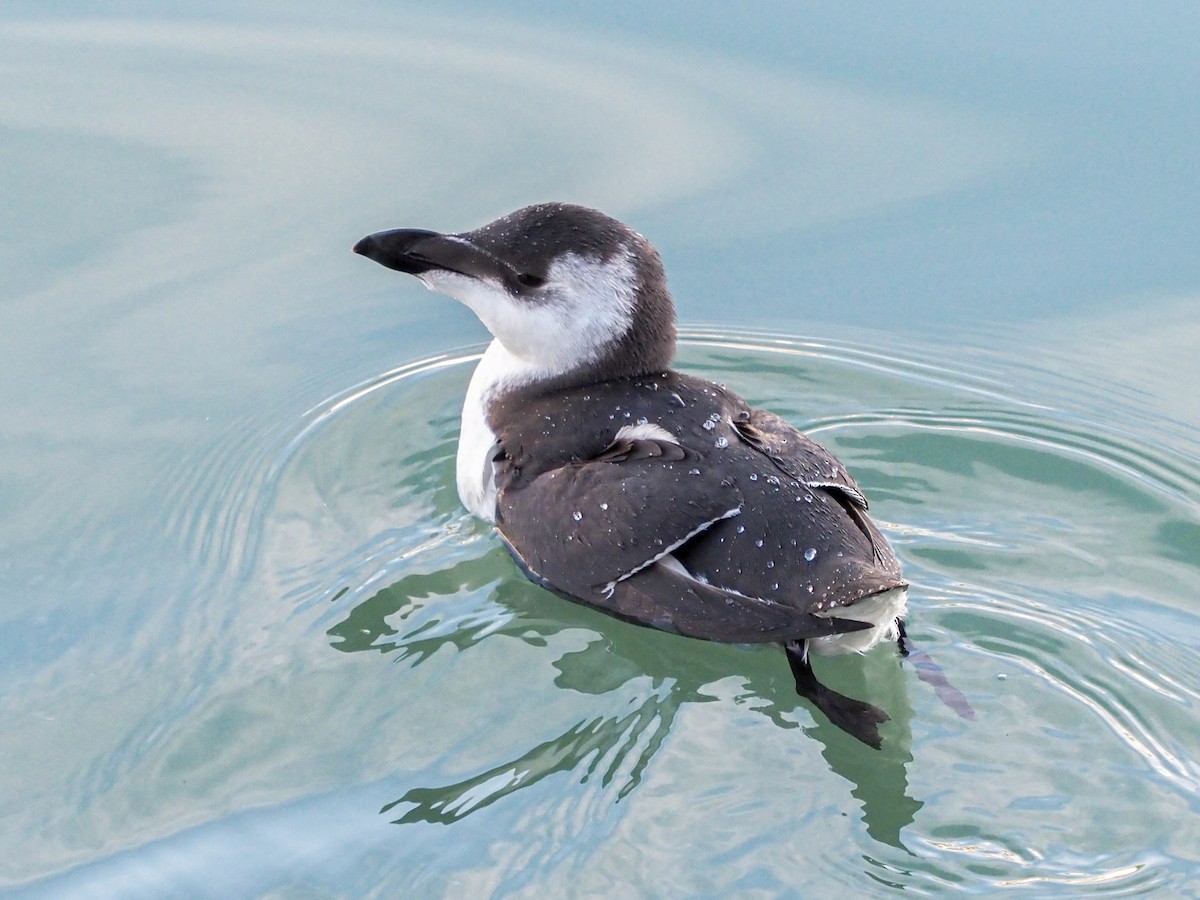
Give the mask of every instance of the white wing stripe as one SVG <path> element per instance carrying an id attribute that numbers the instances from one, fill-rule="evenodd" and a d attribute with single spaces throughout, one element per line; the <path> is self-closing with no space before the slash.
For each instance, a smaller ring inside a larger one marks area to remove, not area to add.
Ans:
<path id="1" fill-rule="evenodd" d="M 739 515 L 742 507 L 739 506 L 701 524 L 678 541 L 668 546 L 659 553 L 643 562 L 628 572 L 622 575 L 605 585 L 601 591 L 606 597 L 611 595 L 617 583 L 627 579 L 657 562 L 685 543 L 696 535 L 710 527 L 717 522 Z M 645 427 L 643 426 L 625 426 L 629 427 Z"/>

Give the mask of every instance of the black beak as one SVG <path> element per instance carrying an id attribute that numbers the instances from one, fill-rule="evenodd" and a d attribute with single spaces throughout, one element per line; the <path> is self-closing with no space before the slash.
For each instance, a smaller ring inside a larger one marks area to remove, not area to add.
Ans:
<path id="1" fill-rule="evenodd" d="M 371 234 L 359 240 L 353 247 L 353 252 L 364 256 L 386 267 L 409 274 L 418 275 L 434 268 L 445 268 L 436 262 L 437 248 L 446 241 L 445 236 L 433 231 L 414 229 L 398 229 Z M 430 249 L 435 252 L 432 258 L 429 253 Z"/>
<path id="2" fill-rule="evenodd" d="M 516 273 L 506 264 L 478 248 L 465 237 L 417 229 L 397 229 L 368 235 L 354 245 L 353 251 L 389 268 L 412 275 L 419 275 L 432 270 L 448 271 L 483 280 L 494 280 L 506 283 L 515 278 Z"/>

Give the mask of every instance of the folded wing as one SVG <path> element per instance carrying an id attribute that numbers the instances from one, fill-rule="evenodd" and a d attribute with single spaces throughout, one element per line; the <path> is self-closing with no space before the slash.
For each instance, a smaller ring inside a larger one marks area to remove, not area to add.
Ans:
<path id="1" fill-rule="evenodd" d="M 498 493 L 497 527 L 516 560 L 533 579 L 553 590 L 627 620 L 692 637 L 731 642 L 766 642 L 824 636 L 866 628 L 866 623 L 815 616 L 795 606 L 712 585 L 695 578 L 674 559 L 673 552 L 722 521 L 735 519 L 742 512 L 743 498 L 737 487 L 714 467 L 700 465 L 677 445 L 666 440 L 616 441 L 594 459 L 569 463 L 526 480 L 514 479 Z"/>

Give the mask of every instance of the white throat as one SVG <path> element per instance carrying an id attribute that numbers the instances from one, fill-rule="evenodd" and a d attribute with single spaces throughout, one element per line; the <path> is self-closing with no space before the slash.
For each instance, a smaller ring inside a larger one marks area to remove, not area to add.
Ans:
<path id="1" fill-rule="evenodd" d="M 568 252 L 552 262 L 543 285 L 526 296 L 514 296 L 501 283 L 443 270 L 432 270 L 419 276 L 430 289 L 449 295 L 467 305 L 515 359 L 520 361 L 530 379 L 553 377 L 594 359 L 601 349 L 626 332 L 631 326 L 637 295 L 638 281 L 633 253 L 623 249 L 604 261 Z"/>

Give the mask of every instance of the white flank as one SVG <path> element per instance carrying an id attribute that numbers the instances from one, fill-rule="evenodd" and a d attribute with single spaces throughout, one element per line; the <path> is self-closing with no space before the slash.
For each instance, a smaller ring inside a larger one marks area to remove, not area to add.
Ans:
<path id="1" fill-rule="evenodd" d="M 865 598 L 848 607 L 837 607 L 830 613 L 816 613 L 823 616 L 844 618 L 873 623 L 871 628 L 849 633 L 811 639 L 807 641 L 807 651 L 819 655 L 835 655 L 853 652 L 864 653 L 883 641 L 895 641 L 899 635 L 896 619 L 905 618 L 907 606 L 907 588 L 896 588 L 891 590 Z"/>

